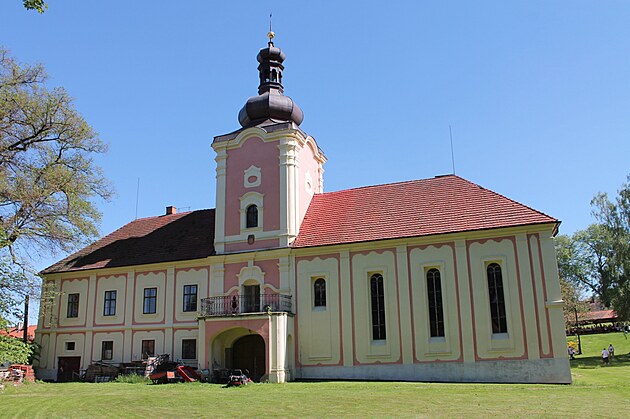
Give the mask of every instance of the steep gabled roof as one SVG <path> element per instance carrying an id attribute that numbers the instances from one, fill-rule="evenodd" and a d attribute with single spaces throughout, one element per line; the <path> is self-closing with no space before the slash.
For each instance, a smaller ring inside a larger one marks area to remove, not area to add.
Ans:
<path id="1" fill-rule="evenodd" d="M 408 237 L 412 237 L 546 223 L 559 223 L 556 219 L 454 175 L 448 175 L 428 179 L 358 188 L 314 195 L 304 219 L 298 236 L 293 244 L 294 248 L 350 243 Z"/>
<path id="2" fill-rule="evenodd" d="M 203 258 L 214 254 L 214 227 L 215 209 L 210 209 L 139 219 L 131 222 L 101 239 L 42 271 L 45 274 L 103 268 L 119 267 L 164 262 Z"/>
<path id="3" fill-rule="evenodd" d="M 558 223 L 556 219 L 454 175 L 435 178 L 351 189 L 314 195 L 301 226 L 300 233 L 291 247 L 298 248 L 432 235 L 537 224 Z M 43 274 L 128 266 L 204 258 L 214 254 L 215 209 L 209 209 L 141 219 L 133 221 L 103 238 L 44 270 Z"/>

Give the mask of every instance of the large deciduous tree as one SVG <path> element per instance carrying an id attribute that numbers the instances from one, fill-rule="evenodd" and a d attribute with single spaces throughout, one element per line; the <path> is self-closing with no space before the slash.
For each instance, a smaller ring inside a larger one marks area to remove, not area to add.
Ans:
<path id="1" fill-rule="evenodd" d="M 564 307 L 565 328 L 569 330 L 572 326 L 576 326 L 576 322 L 583 318 L 584 313 L 588 310 L 588 304 L 583 301 L 586 287 L 579 279 L 583 274 L 582 265 L 574 263 L 577 255 L 577 251 L 575 247 L 575 243 L 571 237 L 564 235 L 556 236 L 555 244 L 560 281 L 560 286 Z"/>
<path id="2" fill-rule="evenodd" d="M 613 308 L 621 320 L 630 320 L 630 175 L 627 183 L 622 185 L 616 198 L 611 201 L 606 194 L 599 193 L 592 201 L 593 213 L 598 222 L 581 231 L 576 232 L 571 236 L 559 236 L 556 241 L 559 272 L 562 279 L 575 286 L 582 287 L 598 297 L 605 306 Z"/>
<path id="3" fill-rule="evenodd" d="M 630 320 L 630 175 L 628 175 L 627 180 L 618 191 L 618 195 L 611 201 L 605 193 L 598 194 L 591 202 L 594 208 L 593 213 L 604 231 L 607 238 L 609 251 L 609 275 L 606 279 L 612 291 L 608 293 L 607 300 L 612 308 L 616 311 L 620 319 Z"/>
<path id="4" fill-rule="evenodd" d="M 0 47 L 0 263 L 2 279 L 0 286 L 0 323 L 6 323 L 7 318 L 16 317 L 14 310 L 34 282 L 30 260 L 37 254 L 53 254 L 57 251 L 69 251 L 97 236 L 100 214 L 96 206 L 97 200 L 110 198 L 111 190 L 93 159 L 96 154 L 105 152 L 106 148 L 95 132 L 74 108 L 72 99 L 63 88 L 47 88 L 45 84 L 47 77 L 42 65 L 20 65 L 4 48 Z"/>
<path id="5" fill-rule="evenodd" d="M 101 218 L 93 200 L 100 198 L 109 198 L 111 191 L 100 170 L 93 160 L 93 154 L 103 152 L 107 149 L 86 121 L 73 107 L 72 99 L 63 88 L 47 89 L 44 84 L 47 75 L 41 65 L 31 66 L 19 65 L 4 49 L 0 49 L 0 247 L 8 249 L 12 257 L 17 258 L 20 252 L 28 248 L 67 251 L 97 234 L 97 225 Z"/>

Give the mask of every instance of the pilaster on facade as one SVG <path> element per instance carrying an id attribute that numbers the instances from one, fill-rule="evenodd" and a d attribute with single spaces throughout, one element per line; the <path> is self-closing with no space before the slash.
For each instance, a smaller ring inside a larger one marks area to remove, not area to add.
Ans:
<path id="1" fill-rule="evenodd" d="M 522 313 L 534 313 L 534 316 L 524 316 L 523 322 L 525 327 L 527 339 L 524 343 L 527 347 L 527 351 L 530 359 L 539 359 L 541 354 L 541 344 L 540 339 L 538 314 L 534 303 L 536 296 L 534 293 L 533 280 L 535 280 L 535 275 L 532 271 L 532 266 L 528 249 L 528 242 L 527 235 L 523 233 L 515 235 L 516 252 L 519 262 L 518 266 L 521 280 L 521 302 L 523 306 L 521 310 Z"/>
<path id="2" fill-rule="evenodd" d="M 224 294 L 224 283 L 225 267 L 223 262 L 216 262 L 211 265 L 210 272 L 210 279 L 209 296 L 220 296 Z"/>
<path id="3" fill-rule="evenodd" d="M 216 170 L 216 197 L 215 220 L 215 235 L 214 246 L 217 253 L 224 253 L 225 231 L 225 212 L 226 190 L 227 158 L 227 151 L 225 143 L 215 143 L 213 146 L 217 154 L 215 160 L 217 165 Z"/>
<path id="4" fill-rule="evenodd" d="M 541 267 L 543 278 L 543 285 L 546 296 L 545 306 L 548 313 L 551 331 L 552 341 L 552 354 L 558 355 L 566 352 L 566 343 L 564 337 L 563 302 L 560 289 L 557 264 L 555 260 L 555 252 L 553 240 L 550 234 L 545 235 L 541 233 L 539 242 L 541 257 Z"/>
<path id="5" fill-rule="evenodd" d="M 124 308 L 125 312 L 124 317 L 124 326 L 127 328 L 131 328 L 133 325 L 133 315 L 135 287 L 135 270 L 131 270 L 127 271 L 126 276 L 125 304 Z M 129 303 L 131 300 L 131 304 Z"/>
<path id="6" fill-rule="evenodd" d="M 354 328 L 352 310 L 351 304 L 341 304 L 342 328 L 344 332 L 341 337 L 342 341 L 344 367 L 349 367 L 353 366 L 354 353 L 353 336 L 353 332 Z M 340 252 L 339 260 L 340 266 L 339 265 L 340 276 L 339 280 L 340 284 L 340 300 L 348 302 L 351 301 L 352 295 L 350 282 L 351 276 L 351 270 L 350 253 L 347 249 Z"/>
<path id="7" fill-rule="evenodd" d="M 84 364 L 91 364 L 94 360 L 92 356 L 93 350 L 93 332 L 91 329 L 87 329 L 85 333 L 84 348 L 83 359 L 85 360 Z"/>
<path id="8" fill-rule="evenodd" d="M 463 239 L 459 240 L 455 240 L 455 251 L 456 265 L 455 267 L 457 274 L 461 312 L 461 338 L 463 341 L 461 345 L 463 352 L 463 362 L 475 362 L 475 341 L 473 324 L 473 320 L 470 314 L 472 307 L 472 296 L 470 292 L 469 281 L 469 271 L 468 273 L 469 263 L 466 245 L 466 240 Z"/>
<path id="9" fill-rule="evenodd" d="M 290 260 L 289 256 L 284 256 L 279 258 L 278 257 L 279 280 L 280 289 L 278 290 L 282 293 L 286 293 L 291 294 L 290 271 Z"/>
<path id="10" fill-rule="evenodd" d="M 403 364 L 413 364 L 413 357 L 412 326 L 411 321 L 412 315 L 411 310 L 410 299 L 411 291 L 409 285 L 408 254 L 407 246 L 396 246 L 396 261 L 397 279 L 399 295 L 398 295 L 400 319 L 402 349 L 402 358 Z"/>
<path id="11" fill-rule="evenodd" d="M 298 192 L 295 187 L 297 174 L 296 152 L 298 147 L 296 138 L 290 135 L 287 135 L 279 140 L 279 145 L 280 185 L 280 197 L 281 201 L 280 214 L 280 228 L 281 232 L 280 237 L 280 246 L 285 247 L 289 246 L 297 235 L 296 227 L 297 223 L 297 202 Z"/>

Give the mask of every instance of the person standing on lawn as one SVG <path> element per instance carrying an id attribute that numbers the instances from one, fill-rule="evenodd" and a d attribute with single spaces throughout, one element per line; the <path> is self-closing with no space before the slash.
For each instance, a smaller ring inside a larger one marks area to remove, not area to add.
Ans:
<path id="1" fill-rule="evenodd" d="M 611 342 L 608 349 L 609 355 L 610 360 L 614 359 L 614 348 Z"/>
<path id="2" fill-rule="evenodd" d="M 609 362 L 609 351 L 604 347 L 602 351 L 602 360 L 604 365 L 607 365 Z"/>

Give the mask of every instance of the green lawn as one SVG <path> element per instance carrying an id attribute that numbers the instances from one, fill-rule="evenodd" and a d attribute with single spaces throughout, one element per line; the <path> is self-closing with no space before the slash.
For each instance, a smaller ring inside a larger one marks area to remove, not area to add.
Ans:
<path id="1" fill-rule="evenodd" d="M 239 388 L 224 388 L 218 385 L 200 383 L 159 385 L 109 383 L 95 384 L 82 383 L 50 384 L 36 383 L 15 388 L 9 387 L 0 394 L 0 417 L 34 418 L 71 417 L 155 417 L 298 417 L 342 416 L 365 417 L 569 417 L 574 418 L 589 417 L 630 418 L 630 340 L 625 340 L 622 333 L 615 334 L 584 336 L 582 340 L 584 354 L 572 362 L 574 385 L 442 384 L 436 383 L 368 382 L 338 382 L 271 384 L 254 384 Z M 600 350 L 612 342 L 616 349 L 617 356 L 610 366 L 601 367 Z"/>

